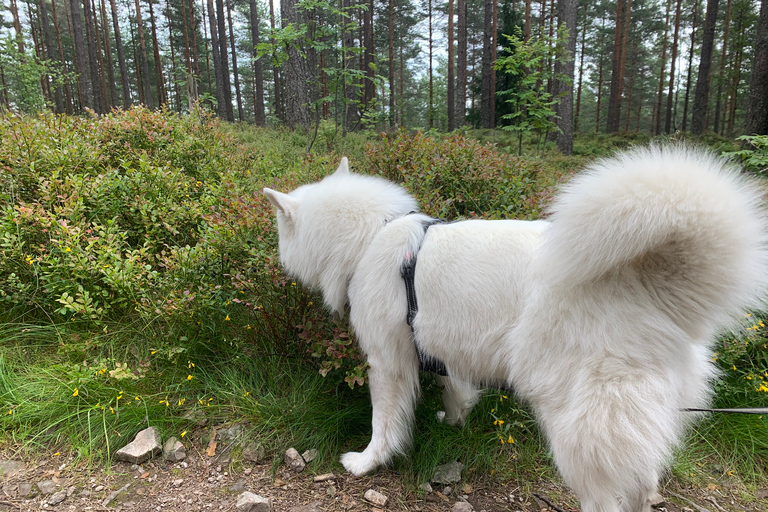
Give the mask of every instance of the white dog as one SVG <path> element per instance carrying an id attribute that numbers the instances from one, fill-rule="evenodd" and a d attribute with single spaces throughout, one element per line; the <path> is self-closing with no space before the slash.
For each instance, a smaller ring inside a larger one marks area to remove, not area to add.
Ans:
<path id="1" fill-rule="evenodd" d="M 684 147 L 653 147 L 631 151 L 595 164 L 569 182 L 552 206 L 549 221 L 467 221 L 425 226 L 432 218 L 416 213 L 418 204 L 403 188 L 380 178 L 349 173 L 346 157 L 333 175 L 285 194 L 264 188 L 265 194 L 277 210 L 281 261 L 286 271 L 309 287 L 321 289 L 328 308 L 343 314 L 347 303 L 357 340 L 370 365 L 369 381 L 373 410 L 372 441 L 362 453 L 345 453 L 340 461 L 354 476 L 371 472 L 408 448 L 419 387 L 417 349 L 444 364 L 450 378 L 443 379 L 446 420 L 461 425 L 480 394 L 475 386 L 506 383 L 534 408 L 565 482 L 579 495 L 584 512 L 647 512 L 659 478 L 692 415 L 680 409 L 706 405 L 714 372 L 708 353 L 717 333 L 743 316 L 745 309 L 761 304 L 768 283 L 766 219 L 759 188 L 717 157 Z M 419 304 L 412 331 L 405 319 L 409 308 L 400 268 L 416 254 L 415 293 Z"/>

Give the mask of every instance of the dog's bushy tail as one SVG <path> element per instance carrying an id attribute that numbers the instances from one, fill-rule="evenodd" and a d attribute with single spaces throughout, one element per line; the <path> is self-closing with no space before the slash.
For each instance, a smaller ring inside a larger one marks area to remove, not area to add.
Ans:
<path id="1" fill-rule="evenodd" d="M 551 208 L 550 226 L 540 260 L 547 285 L 564 290 L 608 279 L 626 279 L 645 290 L 652 301 L 692 336 L 703 334 L 702 329 L 725 327 L 745 309 L 760 306 L 768 288 L 768 238 L 762 188 L 758 182 L 740 175 L 738 168 L 710 153 L 683 146 L 654 146 L 635 150 L 596 163 L 568 183 Z"/>

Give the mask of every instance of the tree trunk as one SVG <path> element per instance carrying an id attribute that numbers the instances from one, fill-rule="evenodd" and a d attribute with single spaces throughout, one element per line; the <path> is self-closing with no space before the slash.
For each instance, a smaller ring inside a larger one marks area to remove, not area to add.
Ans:
<path id="1" fill-rule="evenodd" d="M 234 122 L 234 113 L 233 109 L 229 65 L 227 45 L 226 24 L 224 9 L 224 0 L 216 0 L 216 15 L 218 26 L 218 33 L 220 67 L 222 71 L 224 100 L 225 101 L 224 110 L 226 114 L 226 121 Z"/>
<path id="2" fill-rule="evenodd" d="M 111 45 L 105 1 L 104 0 L 100 0 L 100 7 L 102 22 L 104 49 L 108 79 L 110 106 L 114 106 L 118 103 L 115 83 L 114 68 L 112 58 L 112 52 Z"/>
<path id="3" fill-rule="evenodd" d="M 432 0 L 428 0 L 428 48 L 429 53 L 428 57 L 429 61 L 429 75 L 428 108 L 427 116 L 428 124 L 428 128 L 432 129 L 434 126 L 434 102 L 433 79 L 433 35 Z"/>
<path id="4" fill-rule="evenodd" d="M 611 84 L 609 97 L 606 129 L 608 133 L 613 133 L 619 131 L 620 124 L 621 102 L 623 90 L 623 79 L 622 58 L 624 50 L 625 28 L 625 21 L 626 15 L 630 10 L 629 0 L 618 0 L 616 12 L 616 25 L 614 33 L 614 42 L 612 62 Z"/>
<path id="5" fill-rule="evenodd" d="M 252 56 L 253 60 L 255 95 L 254 104 L 255 124 L 258 126 L 265 126 L 266 122 L 264 103 L 263 76 L 263 70 L 262 61 L 257 54 L 256 48 L 260 41 L 258 10 L 256 0 L 249 0 L 249 6 L 250 22 L 252 45 Z"/>
<path id="6" fill-rule="evenodd" d="M 293 129 L 299 127 L 309 128 L 310 122 L 308 106 L 309 102 L 308 85 L 307 62 L 299 45 L 300 41 L 295 41 L 288 44 L 287 50 L 288 58 L 284 65 L 284 72 L 285 90 L 291 93 L 285 95 L 285 121 L 289 128 Z M 305 22 L 304 17 L 300 11 L 299 2 L 295 0 L 281 0 L 281 9 L 282 27 L 291 25 L 298 27 Z"/>
<path id="7" fill-rule="evenodd" d="M 665 129 L 665 133 L 670 134 L 673 127 L 672 119 L 673 117 L 673 109 L 675 70 L 677 56 L 682 0 L 677 0 L 675 23 L 671 56 L 668 94 L 667 99 Z"/>
<path id="8" fill-rule="evenodd" d="M 484 25 L 481 79 L 480 128 L 491 128 L 491 111 L 490 104 L 492 100 L 491 95 L 491 82 L 493 74 L 491 58 L 492 53 L 491 51 L 493 23 L 493 4 L 494 0 L 484 0 Z"/>
<path id="9" fill-rule="evenodd" d="M 216 99 L 217 103 L 216 108 L 217 115 L 222 119 L 227 120 L 227 114 L 225 104 L 223 71 L 221 67 L 220 48 L 217 26 L 214 10 L 213 0 L 207 0 L 207 4 L 209 23 L 210 36 L 216 86 Z"/>
<path id="10" fill-rule="evenodd" d="M 467 0 L 457 0 L 457 8 L 458 12 L 457 27 L 457 83 L 455 115 L 454 120 L 456 127 L 460 128 L 466 124 L 466 107 L 467 85 Z"/>
<path id="11" fill-rule="evenodd" d="M 727 0 L 726 11 L 724 26 L 724 32 L 720 60 L 720 67 L 717 79 L 718 86 L 716 95 L 714 121 L 713 131 L 717 133 L 722 133 L 720 129 L 721 105 L 722 99 L 723 85 L 726 79 L 726 60 L 730 28 L 730 18 L 731 14 L 732 0 Z"/>
<path id="12" fill-rule="evenodd" d="M 137 33 L 139 40 L 139 51 L 140 71 L 141 75 L 140 86 L 143 92 L 143 100 L 146 107 L 152 110 L 155 108 L 155 105 L 151 90 L 149 67 L 144 36 L 143 25 L 139 0 L 135 0 L 135 4 L 137 25 Z"/>
<path id="13" fill-rule="evenodd" d="M 389 60 L 388 64 L 389 80 L 389 120 L 390 128 L 394 128 L 395 124 L 395 98 L 394 75 L 394 0 L 388 0 L 388 54 Z"/>
<path id="14" fill-rule="evenodd" d="M 153 5 L 153 0 L 148 0 L 153 47 L 155 70 L 157 77 L 158 100 L 160 105 L 167 103 L 167 93 L 163 74 L 161 57 L 160 54 Z"/>
<path id="15" fill-rule="evenodd" d="M 733 79 L 731 87 L 730 102 L 730 106 L 728 110 L 728 122 L 726 134 L 729 138 L 733 137 L 734 124 L 736 107 L 739 90 L 739 84 L 741 76 L 741 71 L 744 48 L 744 43 L 745 39 L 744 34 L 745 29 L 744 24 L 744 10 L 739 13 L 737 28 L 737 36 L 736 41 L 739 41 L 740 43 L 735 56 L 735 62 L 733 65 Z"/>
<path id="16" fill-rule="evenodd" d="M 669 23 L 671 14 L 671 0 L 667 0 L 666 9 L 666 13 L 665 30 L 662 45 L 661 63 L 657 99 L 657 103 L 655 111 L 654 120 L 652 124 L 652 133 L 657 134 L 661 133 L 661 116 L 663 101 L 663 94 L 665 82 L 667 44 Z"/>
<path id="17" fill-rule="evenodd" d="M 749 99 L 746 117 L 746 131 L 747 135 L 759 134 L 768 135 L 768 0 L 761 0 L 761 4 L 752 67 L 752 75 L 750 84 Z"/>
<path id="18" fill-rule="evenodd" d="M 531 0 L 525 0 L 524 26 L 524 40 L 527 41 L 530 39 L 531 33 Z"/>
<path id="19" fill-rule="evenodd" d="M 10 10 L 12 15 L 13 25 L 15 33 L 15 37 L 17 44 L 19 54 L 24 54 L 25 50 L 21 25 L 16 0 L 10 0 Z"/>
<path id="20" fill-rule="evenodd" d="M 56 3 L 54 0 L 51 4 L 52 8 L 52 14 L 55 32 L 56 32 L 59 60 L 61 63 L 64 73 L 68 74 L 68 67 L 65 59 L 64 58 L 63 46 L 61 38 L 61 33 L 59 25 Z M 65 81 L 63 88 L 64 96 L 64 105 L 66 113 L 70 115 L 73 113 L 72 108 L 72 96 L 68 81 Z"/>
<path id="21" fill-rule="evenodd" d="M 489 102 L 490 111 L 489 116 L 491 129 L 495 128 L 495 117 L 496 95 L 496 71 L 494 65 L 497 58 L 497 8 L 498 4 L 497 0 L 492 0 L 493 4 L 492 22 L 491 41 L 491 57 L 490 104 Z"/>
<path id="22" fill-rule="evenodd" d="M 374 61 L 375 50 L 374 45 L 374 25 L 373 21 L 374 5 L 373 0 L 369 0 L 368 7 L 364 13 L 364 21 L 363 25 L 364 39 L 364 71 L 365 75 L 364 96 L 364 104 L 367 109 L 372 107 L 373 100 L 375 96 L 375 84 Z M 429 5 L 431 9 L 431 0 Z"/>
<path id="23" fill-rule="evenodd" d="M 454 0 L 448 0 L 448 56 L 447 79 L 447 107 L 448 131 L 452 131 L 456 128 L 454 112 L 455 112 L 455 96 L 454 41 L 454 26 L 453 22 L 454 18 Z"/>
<path id="24" fill-rule="evenodd" d="M 120 30 L 116 5 L 115 0 L 110 0 L 111 13 L 116 50 L 118 55 L 118 60 L 121 77 L 123 100 L 124 108 L 129 108 L 132 102 L 131 97 L 126 60 Z"/>
<path id="25" fill-rule="evenodd" d="M 42 28 L 46 51 L 47 58 L 52 62 L 56 62 L 58 60 L 55 53 L 53 38 L 48 18 L 46 0 L 39 0 L 39 9 L 40 23 Z M 54 97 L 55 113 L 61 113 L 65 112 L 63 93 L 61 85 L 54 85 Z M 62 64 L 60 61 L 58 65 Z"/>
<path id="26" fill-rule="evenodd" d="M 272 56 L 273 68 L 274 90 L 275 115 L 278 120 L 283 120 L 284 117 L 282 101 L 281 82 L 279 69 L 275 63 L 276 61 L 276 56 L 273 52 Z M 274 0 L 268 0 L 270 11 L 270 25 L 273 33 L 275 29 Z M 271 37 L 271 43 L 274 47 L 276 44 L 274 37 Z"/>
<path id="27" fill-rule="evenodd" d="M 344 110 L 345 114 L 344 119 L 344 131 L 350 131 L 356 128 L 359 122 L 358 107 L 358 90 L 353 80 L 350 72 L 354 67 L 355 60 L 354 47 L 354 37 L 353 28 L 350 24 L 349 19 L 344 19 L 342 39 L 344 75 L 344 91 L 345 101 Z M 352 6 L 350 0 L 343 0 L 344 12 L 351 16 L 352 12 Z"/>
<path id="28" fill-rule="evenodd" d="M 579 75 L 576 100 L 576 107 L 574 119 L 574 130 L 578 132 L 579 126 L 579 122 L 581 102 L 582 89 L 584 66 L 584 59 L 586 39 L 586 22 L 582 26 L 581 36 L 582 34 L 580 54 Z"/>
<path id="29" fill-rule="evenodd" d="M 697 22 L 698 4 L 699 0 L 694 0 L 691 39 L 689 53 L 685 95 L 683 117 L 682 126 L 682 130 L 686 132 L 688 113 L 691 79 L 692 75 L 692 65 L 694 53 Z"/>
<path id="30" fill-rule="evenodd" d="M 229 31 L 230 47 L 232 55 L 232 64 L 236 97 L 236 101 L 238 112 L 238 120 L 242 121 L 244 120 L 243 113 L 243 107 L 237 62 L 236 46 L 233 29 L 230 5 L 230 1 L 226 0 L 227 18 L 227 22 Z"/>
<path id="31" fill-rule="evenodd" d="M 84 8 L 83 10 L 89 56 L 91 79 L 93 84 L 94 110 L 97 112 L 102 113 L 106 111 L 106 86 L 105 82 L 102 78 L 103 63 L 101 63 L 101 53 L 98 48 L 98 34 L 96 30 L 94 15 L 91 4 L 91 0 L 84 0 Z"/>
<path id="32" fill-rule="evenodd" d="M 565 47 L 558 51 L 555 63 L 555 76 L 564 75 L 570 80 L 569 84 L 558 79 L 556 85 L 555 90 L 560 98 L 560 102 L 558 106 L 558 126 L 562 132 L 557 135 L 557 147 L 564 155 L 571 155 L 573 151 L 574 120 L 573 115 L 573 100 L 574 58 L 576 46 L 577 0 L 558 0 L 557 7 L 557 14 L 558 22 L 568 30 L 568 37 Z"/>
<path id="33" fill-rule="evenodd" d="M 599 134 L 599 129 L 601 113 L 601 103 L 603 86 L 604 72 L 604 57 L 601 51 L 598 61 L 598 78 L 597 91 L 596 110 L 595 133 Z M 605 18 L 602 18 L 601 23 L 600 39 L 598 45 L 601 50 L 604 46 L 604 36 Z"/>
<path id="34" fill-rule="evenodd" d="M 694 95 L 694 99 L 692 111 L 691 133 L 695 135 L 703 135 L 705 128 L 707 115 L 710 83 L 710 75 L 712 55 L 714 43 L 714 36 L 719 4 L 719 0 L 707 0 L 707 12 L 705 20 L 699 70 Z"/>
<path id="35" fill-rule="evenodd" d="M 82 19 L 82 12 L 80 4 L 80 0 L 70 0 L 71 18 L 71 27 L 74 44 L 75 61 L 77 66 L 80 98 L 81 98 L 81 108 L 94 108 L 93 84 L 91 78 L 90 67 L 88 61 L 88 49 L 83 32 Z"/>
<path id="36" fill-rule="evenodd" d="M 170 60 L 171 66 L 170 81 L 169 85 L 172 84 L 175 104 L 173 105 L 178 113 L 182 113 L 180 92 L 178 84 L 178 76 L 176 64 L 176 46 L 174 43 L 174 25 L 171 18 L 171 10 L 170 1 L 166 0 L 165 9 L 165 14 L 167 22 L 169 41 L 169 47 L 171 56 Z"/>

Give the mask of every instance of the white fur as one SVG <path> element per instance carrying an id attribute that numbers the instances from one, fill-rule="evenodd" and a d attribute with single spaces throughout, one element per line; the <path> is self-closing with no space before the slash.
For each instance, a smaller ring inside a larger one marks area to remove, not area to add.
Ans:
<path id="1" fill-rule="evenodd" d="M 425 215 L 413 214 L 417 204 L 402 188 L 380 179 L 349 173 L 345 158 L 336 174 L 286 195 L 265 188 L 265 193 L 278 210 L 281 260 L 288 273 L 323 292 L 327 306 L 339 313 L 349 303 L 351 324 L 370 364 L 369 378 L 373 412 L 373 438 L 364 452 L 343 454 L 342 463 L 353 475 L 367 474 L 408 448 L 419 385 L 416 351 L 406 319 L 407 303 L 399 268 L 418 249 L 415 285 L 419 309 L 413 325 L 421 348 L 444 362 L 449 372 L 444 395 L 447 422 L 461 425 L 479 396 L 478 385 L 508 382 L 533 406 L 565 481 L 579 494 L 584 512 L 647 512 L 660 475 L 692 416 L 679 409 L 704 406 L 709 400 L 714 373 L 708 350 L 718 331 L 761 302 L 768 286 L 766 220 L 758 187 L 711 154 L 677 146 L 634 150 L 595 164 L 566 186 L 552 206 L 550 221 L 468 221 L 432 226 L 424 236 Z"/>

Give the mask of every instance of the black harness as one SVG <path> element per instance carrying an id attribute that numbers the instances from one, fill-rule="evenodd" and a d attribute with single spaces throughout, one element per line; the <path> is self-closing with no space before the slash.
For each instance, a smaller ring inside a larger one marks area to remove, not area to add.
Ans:
<path id="1" fill-rule="evenodd" d="M 418 311 L 418 307 L 414 283 L 418 249 L 404 263 L 401 269 L 401 275 L 405 284 L 408 308 L 407 318 L 407 322 L 413 332 L 413 321 Z M 425 353 L 420 347 L 414 333 L 413 338 L 418 357 L 420 370 L 436 374 L 442 376 L 447 376 L 448 372 L 443 362 Z M 435 219 L 422 223 L 425 235 L 430 226 L 447 222 L 439 219 Z"/>

